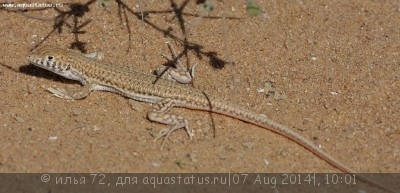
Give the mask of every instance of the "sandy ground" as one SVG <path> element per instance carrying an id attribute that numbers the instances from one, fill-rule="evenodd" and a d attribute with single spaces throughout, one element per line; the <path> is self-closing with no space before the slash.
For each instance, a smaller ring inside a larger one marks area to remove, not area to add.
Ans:
<path id="1" fill-rule="evenodd" d="M 170 41 L 181 55 L 181 62 L 189 66 L 197 63 L 196 76 L 193 86 L 209 93 L 245 106 L 288 126 L 315 143 L 331 155 L 358 172 L 400 173 L 400 3 L 396 1 L 299 1 L 259 1 L 260 6 L 266 13 L 265 17 L 250 17 L 246 12 L 243 1 L 230 0 L 223 3 L 216 1 L 214 10 L 201 20 L 195 1 L 175 1 L 176 9 L 167 1 L 142 1 L 142 8 L 146 13 L 145 22 L 140 20 L 140 10 L 136 2 L 117 5 L 113 0 L 104 10 L 97 2 L 65 4 L 57 9 L 49 8 L 27 8 L 23 14 L 7 9 L 0 10 L 0 99 L 0 172 L 341 172 L 304 148 L 282 136 L 237 120 L 219 115 L 184 109 L 173 109 L 175 113 L 186 116 L 195 132 L 194 140 L 190 140 L 184 130 L 179 130 L 171 135 L 163 151 L 159 150 L 161 141 L 154 142 L 153 134 L 168 126 L 150 122 L 145 117 L 151 105 L 132 101 L 112 93 L 94 92 L 83 100 L 71 101 L 59 99 L 44 90 L 48 87 L 73 88 L 80 85 L 29 64 L 25 58 L 31 50 L 44 45 L 50 45 L 87 52 L 103 51 L 106 61 L 128 65 L 149 74 L 160 65 L 167 63 L 161 54 L 170 54 L 165 41 Z M 186 32 L 188 44 L 183 43 Z"/>

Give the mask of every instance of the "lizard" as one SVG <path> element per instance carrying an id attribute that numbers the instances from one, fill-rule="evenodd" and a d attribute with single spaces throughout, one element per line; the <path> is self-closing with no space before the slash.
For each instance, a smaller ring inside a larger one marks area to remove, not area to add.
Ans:
<path id="1" fill-rule="evenodd" d="M 176 130 L 184 128 L 192 140 L 193 133 L 189 127 L 188 122 L 184 117 L 168 112 L 174 107 L 180 107 L 195 110 L 206 111 L 223 115 L 255 125 L 281 135 L 295 142 L 322 159 L 334 167 L 345 173 L 357 173 L 321 149 L 316 145 L 290 128 L 258 113 L 252 111 L 244 107 L 220 98 L 208 95 L 200 89 L 197 89 L 186 84 L 179 84 L 174 82 L 167 78 L 159 78 L 156 76 L 143 73 L 126 66 L 120 65 L 116 65 L 100 60 L 102 56 L 95 53 L 86 55 L 72 51 L 63 49 L 53 46 L 44 46 L 30 53 L 27 57 L 28 62 L 38 67 L 45 69 L 68 79 L 78 81 L 83 85 L 79 90 L 73 91 L 68 91 L 61 89 L 48 88 L 48 90 L 56 96 L 60 98 L 69 99 L 82 99 L 86 97 L 93 91 L 107 91 L 116 93 L 128 98 L 143 102 L 153 103 L 154 104 L 146 117 L 151 121 L 169 125 L 172 125 L 168 130 L 160 133 L 155 139 L 164 137 L 163 145 L 168 136 Z M 359 174 L 355 178 L 388 192 L 396 192 L 363 175 Z M 180 73 L 170 73 L 173 79 L 179 80 Z"/>

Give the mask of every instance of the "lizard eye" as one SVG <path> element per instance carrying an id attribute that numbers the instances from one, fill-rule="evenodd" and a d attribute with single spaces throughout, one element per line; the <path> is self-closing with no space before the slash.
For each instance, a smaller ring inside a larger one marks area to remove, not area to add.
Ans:
<path id="1" fill-rule="evenodd" d="M 46 61 L 45 59 L 47 67 L 53 67 L 53 69 L 56 65 L 55 60 L 54 62 L 54 57 L 52 56 L 46 56 Z"/>

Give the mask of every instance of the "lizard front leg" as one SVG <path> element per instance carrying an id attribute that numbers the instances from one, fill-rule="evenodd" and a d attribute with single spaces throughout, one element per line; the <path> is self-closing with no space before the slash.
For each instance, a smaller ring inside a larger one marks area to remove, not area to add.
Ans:
<path id="1" fill-rule="evenodd" d="M 47 91 L 51 92 L 53 95 L 59 98 L 68 99 L 73 100 L 82 99 L 88 96 L 93 89 L 94 91 L 95 84 L 92 84 L 90 83 L 83 86 L 77 88 L 79 89 L 70 90 L 68 90 L 57 88 L 48 88 Z"/>

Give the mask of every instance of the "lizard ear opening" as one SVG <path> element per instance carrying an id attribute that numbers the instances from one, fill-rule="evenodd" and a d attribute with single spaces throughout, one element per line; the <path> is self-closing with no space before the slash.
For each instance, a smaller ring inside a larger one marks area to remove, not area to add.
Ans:
<path id="1" fill-rule="evenodd" d="M 71 66 L 72 65 L 68 64 L 65 69 L 66 71 L 70 70 Z"/>

